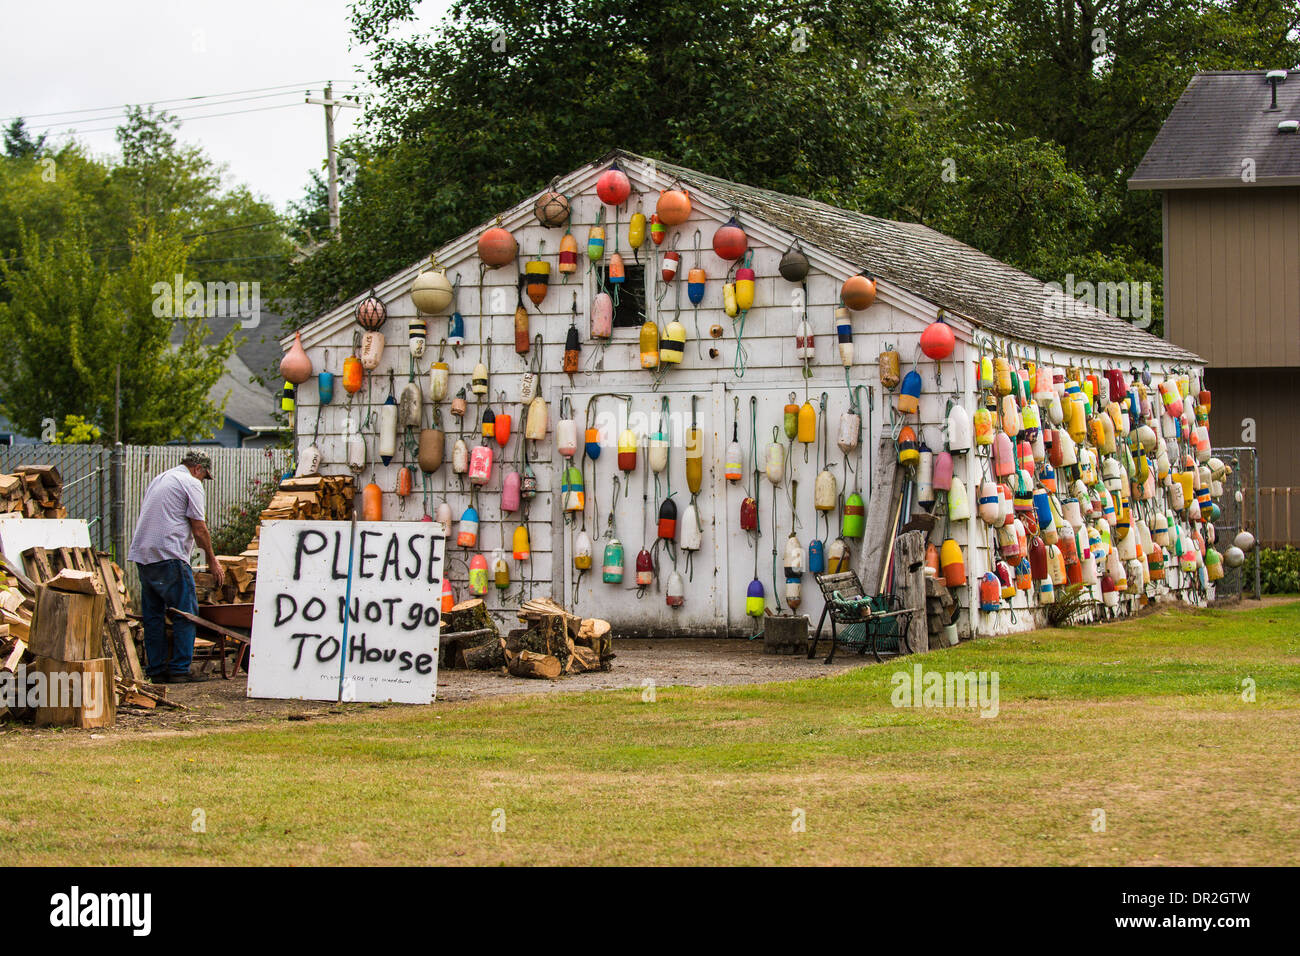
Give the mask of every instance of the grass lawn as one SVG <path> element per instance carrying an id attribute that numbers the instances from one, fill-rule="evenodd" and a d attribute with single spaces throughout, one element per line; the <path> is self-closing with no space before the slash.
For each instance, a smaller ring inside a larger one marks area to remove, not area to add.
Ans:
<path id="1" fill-rule="evenodd" d="M 6 733 L 0 739 L 0 864 L 586 864 L 1294 864 L 1300 835 L 1300 601 L 1233 611 L 1167 610 L 1134 622 L 982 640 L 901 662 L 860 668 L 833 678 L 725 688 L 658 688 L 655 702 L 643 702 L 641 689 L 410 707 L 351 705 L 339 717 L 217 730 L 109 735 Z M 1000 713 L 986 720 L 973 709 L 892 707 L 890 675 L 918 663 L 928 670 L 997 672 Z M 192 832 L 195 808 L 204 812 L 207 832 Z M 1255 681 L 1255 702 L 1242 700 L 1245 678 Z M 1094 830 L 1097 810 L 1105 812 L 1105 831 Z"/>

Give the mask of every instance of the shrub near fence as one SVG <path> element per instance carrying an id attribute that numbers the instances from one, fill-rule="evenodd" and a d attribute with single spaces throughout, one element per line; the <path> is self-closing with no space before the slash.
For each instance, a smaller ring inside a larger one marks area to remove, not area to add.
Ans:
<path id="1" fill-rule="evenodd" d="M 1260 549 L 1261 591 L 1265 594 L 1291 594 L 1300 593 L 1300 549 L 1288 547 L 1279 549 Z"/>

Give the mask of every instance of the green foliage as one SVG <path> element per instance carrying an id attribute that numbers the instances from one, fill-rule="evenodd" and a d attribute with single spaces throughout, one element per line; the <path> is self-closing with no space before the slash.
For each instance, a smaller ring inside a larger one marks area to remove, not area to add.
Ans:
<path id="1" fill-rule="evenodd" d="M 342 198 L 343 237 L 293 267 L 287 286 L 300 319 L 309 319 L 544 186 L 547 180 L 620 147 L 738 181 L 934 227 L 1048 281 L 1152 281 L 1154 332 L 1162 331 L 1160 196 L 1128 191 L 1125 183 L 1195 70 L 1287 66 L 1300 59 L 1294 0 L 1097 0 L 946 0 L 805 2 L 678 0 L 632 8 L 615 0 L 566 0 L 523 7 L 509 0 L 460 0 L 434 29 L 411 29 L 424 12 L 417 0 L 359 0 L 352 8 L 353 36 L 371 60 L 370 82 L 377 90 L 365 132 L 343 147 L 359 166 Z M 294 212 L 294 234 L 302 243 L 324 239 L 324 188 L 317 176 Z M 956 177 L 943 178 L 947 159 Z"/>
<path id="2" fill-rule="evenodd" d="M 22 117 L 15 117 L 4 130 L 4 152 L 6 156 L 14 158 L 29 158 L 39 155 L 44 148 L 47 134 L 43 133 L 34 138 L 27 129 L 25 121 Z"/>
<path id="3" fill-rule="evenodd" d="M 129 240 L 129 258 L 115 271 L 94 260 L 84 226 L 76 219 L 59 237 L 47 242 L 21 229 L 22 267 L 0 262 L 0 285 L 9 301 L 0 303 L 0 338 L 8 346 L 0 352 L 0 409 L 19 429 L 38 435 L 43 418 L 78 415 L 110 432 L 114 418 L 116 374 L 121 368 L 121 438 L 125 443 L 156 444 L 210 436 L 221 423 L 221 410 L 206 398 L 234 345 L 233 332 L 217 343 L 205 344 L 210 331 L 204 318 L 172 318 L 155 314 L 155 284 L 183 271 L 190 248 L 180 237 L 153 224 L 140 224 Z M 174 348 L 168 343 L 174 323 L 184 326 L 183 340 Z"/>
<path id="4" fill-rule="evenodd" d="M 52 441 L 56 444 L 94 444 L 99 442 L 102 433 L 99 427 L 87 421 L 84 416 L 70 414 L 65 416 L 63 428 L 58 431 Z"/>
<path id="5" fill-rule="evenodd" d="M 371 51 L 372 81 L 382 92 L 369 109 L 370 132 L 350 145 L 358 164 L 356 179 L 342 197 L 343 237 L 294 267 L 289 289 L 306 319 L 538 190 L 552 177 L 589 162 L 617 146 L 739 181 L 833 201 L 847 201 L 883 146 L 881 128 L 888 104 L 868 101 L 873 78 L 886 68 L 903 14 L 885 0 L 775 3 L 759 0 L 722 4 L 673 0 L 631 8 L 611 0 L 568 0 L 522 7 L 510 0 L 458 3 L 433 33 L 406 30 L 417 4 L 384 0 L 354 5 L 354 34 Z"/>
<path id="6" fill-rule="evenodd" d="M 247 501 L 230 505 L 226 512 L 210 529 L 214 551 L 219 555 L 237 555 L 246 550 L 257 528 L 260 516 L 276 492 L 278 485 L 278 475 L 269 473 L 266 477 L 250 479 L 247 483 Z"/>
<path id="7" fill-rule="evenodd" d="M 1077 623 L 1084 614 L 1091 610 L 1093 604 L 1090 590 L 1079 584 L 1070 584 L 1056 592 L 1054 602 L 1046 606 L 1047 621 L 1053 627 L 1070 627 Z"/>
<path id="8" fill-rule="evenodd" d="M 179 123 L 169 114 L 133 108 L 118 134 L 121 158 L 97 159 L 74 141 L 54 151 L 17 145 L 0 160 L 0 258 L 22 266 L 20 228 L 45 241 L 61 236 L 78 220 L 86 230 L 94 260 L 115 268 L 129 260 L 131 236 L 139 219 L 165 221 L 192 245 L 185 278 L 201 282 L 261 281 L 263 302 L 278 296 L 278 284 L 293 247 L 273 206 L 243 186 L 224 186 L 224 169 L 195 147 L 179 145 L 174 135 Z"/>
<path id="9" fill-rule="evenodd" d="M 1291 594 L 1300 593 L 1300 549 L 1288 546 L 1280 549 L 1261 548 L 1259 553 L 1261 582 L 1261 593 L 1266 594 Z"/>

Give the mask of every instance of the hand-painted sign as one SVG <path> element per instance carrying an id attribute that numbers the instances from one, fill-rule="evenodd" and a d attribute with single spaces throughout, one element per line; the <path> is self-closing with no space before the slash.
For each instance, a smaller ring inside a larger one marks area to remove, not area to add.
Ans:
<path id="1" fill-rule="evenodd" d="M 446 528 L 437 522 L 367 522 L 271 521 L 261 527 L 248 693 L 249 697 L 430 703 L 436 694 L 441 596 L 444 571 Z"/>

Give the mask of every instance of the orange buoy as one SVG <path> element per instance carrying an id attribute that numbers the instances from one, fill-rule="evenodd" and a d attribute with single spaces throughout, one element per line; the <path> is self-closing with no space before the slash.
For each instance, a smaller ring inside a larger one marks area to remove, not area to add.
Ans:
<path id="1" fill-rule="evenodd" d="M 667 227 L 677 226 L 685 222 L 691 214 L 691 203 L 687 192 L 682 189 L 669 189 L 661 192 L 656 205 L 656 215 L 660 223 Z"/>
<path id="2" fill-rule="evenodd" d="M 344 360 L 343 371 L 343 384 L 346 391 L 353 395 L 362 388 L 364 369 L 359 359 L 355 356 L 349 356 Z"/>
<path id="3" fill-rule="evenodd" d="M 963 555 L 960 547 L 953 538 L 948 538 L 943 543 L 940 553 L 940 562 L 945 581 L 946 587 L 963 587 L 966 583 L 966 574 Z"/>
<path id="4" fill-rule="evenodd" d="M 382 520 L 382 491 L 376 483 L 372 482 L 364 486 L 362 504 L 362 519 L 368 521 L 377 521 Z"/>
<path id="5" fill-rule="evenodd" d="M 876 293 L 876 281 L 864 273 L 859 273 L 846 280 L 842 288 L 841 297 L 846 307 L 854 311 L 862 311 L 870 307 L 874 301 Z"/>
<path id="6" fill-rule="evenodd" d="M 477 248 L 480 259 L 490 268 L 496 268 L 514 262 L 518 252 L 518 244 L 512 234 L 501 226 L 498 218 L 498 225 L 487 229 L 479 238 Z"/>

